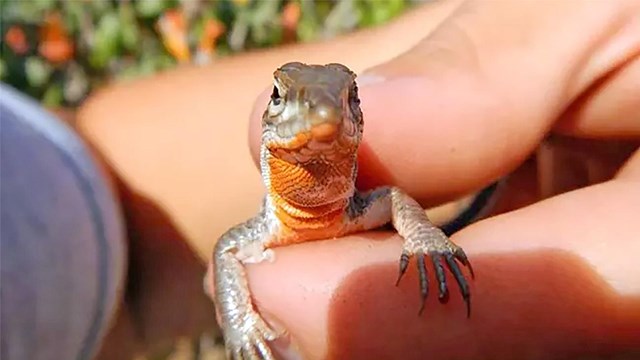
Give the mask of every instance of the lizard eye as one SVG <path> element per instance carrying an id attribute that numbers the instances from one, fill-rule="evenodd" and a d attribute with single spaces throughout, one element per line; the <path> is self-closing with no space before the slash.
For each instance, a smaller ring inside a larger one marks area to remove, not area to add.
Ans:
<path id="1" fill-rule="evenodd" d="M 274 86 L 273 89 L 271 96 L 271 100 L 274 104 L 275 105 L 279 105 L 282 99 L 281 98 L 277 86 Z"/>
<path id="2" fill-rule="evenodd" d="M 270 99 L 268 110 L 270 116 L 276 116 L 280 114 L 284 109 L 284 100 L 281 95 L 277 85 L 274 85 L 272 93 Z"/>

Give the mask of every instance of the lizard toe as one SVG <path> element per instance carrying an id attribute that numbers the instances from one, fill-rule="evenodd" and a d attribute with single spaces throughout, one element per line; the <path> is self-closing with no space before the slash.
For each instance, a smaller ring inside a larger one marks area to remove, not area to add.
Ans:
<path id="1" fill-rule="evenodd" d="M 277 338 L 277 334 L 260 318 L 256 318 L 243 326 L 241 331 L 227 332 L 225 339 L 225 347 L 227 350 L 227 358 L 233 360 L 271 360 L 275 359 L 267 342 Z"/>
<path id="2" fill-rule="evenodd" d="M 466 306 L 467 317 L 470 317 L 471 311 L 471 304 L 470 300 L 471 296 L 469 284 L 461 269 L 460 264 L 468 268 L 472 278 L 474 278 L 474 273 L 470 263 L 466 255 L 462 249 L 453 243 L 444 235 L 441 240 L 434 244 L 432 237 L 429 241 L 421 241 L 413 239 L 410 247 L 405 246 L 401 255 L 399 263 L 399 274 L 396 283 L 396 287 L 407 270 L 411 256 L 416 258 L 421 300 L 419 315 L 423 312 L 429 292 L 429 280 L 426 262 L 426 256 L 430 258 L 433 265 L 438 291 L 438 298 L 440 302 L 445 303 L 448 301 L 449 293 L 444 263 L 457 283 Z"/>

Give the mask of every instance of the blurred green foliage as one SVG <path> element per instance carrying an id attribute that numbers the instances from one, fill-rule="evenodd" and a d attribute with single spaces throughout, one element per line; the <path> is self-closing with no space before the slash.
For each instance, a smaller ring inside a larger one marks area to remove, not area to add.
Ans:
<path id="1" fill-rule="evenodd" d="M 359 28 L 381 24 L 400 14 L 417 0 L 0 0 L 0 33 L 1 37 L 0 80 L 9 84 L 39 99 L 47 106 L 73 106 L 78 104 L 94 89 L 107 81 L 147 75 L 173 67 L 182 62 L 202 64 L 212 62 L 218 57 L 249 49 L 269 47 L 288 42 L 309 41 L 330 37 Z"/>

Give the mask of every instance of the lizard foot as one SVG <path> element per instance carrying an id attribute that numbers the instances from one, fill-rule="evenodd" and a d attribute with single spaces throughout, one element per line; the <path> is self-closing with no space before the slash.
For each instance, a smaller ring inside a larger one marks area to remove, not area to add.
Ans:
<path id="1" fill-rule="evenodd" d="M 451 242 L 441 230 L 436 228 L 431 228 L 426 232 L 421 232 L 414 238 L 405 239 L 403 249 L 399 263 L 399 274 L 397 279 L 396 286 L 398 285 L 408 266 L 411 257 L 415 256 L 417 260 L 419 279 L 421 294 L 421 303 L 419 314 L 422 314 L 429 291 L 429 283 L 425 259 L 426 255 L 430 257 L 434 267 L 439 291 L 439 301 L 444 302 L 448 297 L 448 290 L 443 263 L 443 259 L 459 286 L 463 298 L 466 304 L 467 312 L 467 317 L 470 317 L 471 310 L 469 285 L 458 263 L 459 262 L 468 268 L 473 279 L 474 275 L 473 270 L 467 257 L 462 248 Z"/>
<path id="2" fill-rule="evenodd" d="M 243 321 L 236 323 L 228 328 L 225 333 L 225 346 L 227 355 L 227 359 L 236 360 L 273 360 L 275 359 L 266 341 L 273 341 L 279 336 L 276 332 L 270 328 L 257 312 L 251 310 L 243 317 Z"/>

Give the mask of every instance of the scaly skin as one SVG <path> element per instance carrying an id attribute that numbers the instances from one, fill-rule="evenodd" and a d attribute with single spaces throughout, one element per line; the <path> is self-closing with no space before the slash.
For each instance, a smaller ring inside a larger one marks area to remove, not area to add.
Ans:
<path id="1" fill-rule="evenodd" d="M 288 63 L 275 71 L 273 94 L 262 119 L 261 172 L 267 191 L 262 208 L 257 216 L 231 229 L 220 238 L 214 250 L 214 298 L 219 322 L 223 330 L 228 357 L 235 359 L 274 359 L 267 343 L 278 336 L 265 322 L 253 306 L 243 264 L 272 258 L 273 254 L 271 248 L 300 242 L 337 237 L 356 232 L 372 229 L 391 223 L 404 240 L 400 263 L 398 282 L 407 268 L 410 258 L 416 256 L 422 300 L 421 313 L 428 290 L 425 257 L 429 258 L 434 265 L 440 299 L 448 295 L 443 261 L 453 274 L 470 311 L 470 297 L 469 288 L 458 262 L 471 268 L 465 253 L 438 228 L 431 223 L 421 206 L 401 189 L 394 187 L 383 187 L 367 192 L 359 192 L 355 187 L 357 149 L 362 138 L 363 120 L 354 73 L 341 64 L 315 65 Z"/>

